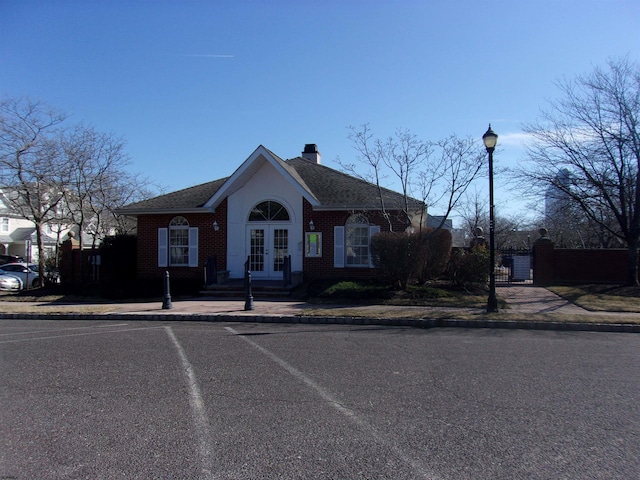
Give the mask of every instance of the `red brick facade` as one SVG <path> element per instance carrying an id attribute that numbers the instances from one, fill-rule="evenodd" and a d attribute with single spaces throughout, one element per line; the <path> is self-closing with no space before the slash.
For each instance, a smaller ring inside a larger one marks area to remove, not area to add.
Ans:
<path id="1" fill-rule="evenodd" d="M 138 279 L 161 278 L 165 271 L 169 271 L 171 278 L 191 279 L 204 278 L 204 265 L 209 257 L 217 257 L 217 268 L 222 270 L 226 269 L 226 260 L 227 240 L 225 228 L 227 213 L 227 203 L 226 198 L 217 208 L 215 213 L 180 214 L 189 221 L 189 227 L 198 227 L 198 268 L 179 266 L 158 267 L 158 229 L 168 227 L 172 219 L 179 215 L 173 214 L 151 215 L 139 215 L 138 220 Z M 213 225 L 215 220 L 220 228 L 216 231 Z"/>
<path id="2" fill-rule="evenodd" d="M 189 221 L 189 227 L 198 227 L 198 267 L 175 266 L 158 267 L 158 228 L 167 228 L 176 214 L 138 215 L 138 278 L 142 279 L 161 278 L 165 271 L 169 271 L 171 278 L 188 279 L 204 279 L 204 264 L 209 257 L 216 257 L 218 270 L 226 270 L 227 234 L 226 230 L 227 204 L 226 198 L 216 209 L 215 214 L 180 214 Z M 315 233 L 322 233 L 322 257 L 307 257 L 303 255 L 303 279 L 308 280 L 327 278 L 344 278 L 359 279 L 376 278 L 377 268 L 334 268 L 334 226 L 344 226 L 348 218 L 355 213 L 363 213 L 368 217 L 370 225 L 379 225 L 382 231 L 388 230 L 388 222 L 379 211 L 358 212 L 350 211 L 314 211 L 308 201 L 303 198 L 303 223 L 305 232 L 309 232 L 309 222 L 313 220 Z M 405 227 L 401 214 L 391 214 L 394 231 L 403 231 Z M 215 220 L 220 228 L 216 232 L 212 224 Z"/>
<path id="3" fill-rule="evenodd" d="M 308 231 L 309 222 L 313 220 L 316 233 L 322 233 L 322 257 L 303 257 L 303 272 L 305 280 L 313 280 L 329 278 L 362 279 L 377 278 L 378 270 L 374 268 L 355 267 L 334 268 L 334 226 L 345 226 L 348 218 L 355 213 L 365 213 L 371 225 L 378 225 L 382 231 L 389 231 L 388 222 L 379 211 L 358 212 L 352 211 L 314 211 L 308 201 L 303 200 L 303 207 L 305 231 Z M 405 225 L 401 214 L 396 213 L 391 216 L 394 231 L 404 231 Z"/>

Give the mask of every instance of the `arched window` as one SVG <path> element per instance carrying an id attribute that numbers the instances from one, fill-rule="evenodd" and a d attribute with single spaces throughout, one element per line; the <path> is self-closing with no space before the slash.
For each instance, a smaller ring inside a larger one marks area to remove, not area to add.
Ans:
<path id="1" fill-rule="evenodd" d="M 186 218 L 179 216 L 172 219 L 169 225 L 169 265 L 188 265 L 189 261 L 189 223 Z"/>
<path id="2" fill-rule="evenodd" d="M 370 263 L 370 233 L 369 222 L 366 216 L 360 213 L 352 215 L 348 218 L 345 227 L 346 266 L 359 266 L 368 267 Z"/>
<path id="3" fill-rule="evenodd" d="M 248 221 L 252 222 L 257 221 L 289 221 L 289 214 L 285 207 L 279 203 L 274 201 L 265 201 L 256 205 L 249 214 Z"/>
<path id="4" fill-rule="evenodd" d="M 190 227 L 188 220 L 181 216 L 176 216 L 170 222 L 168 227 L 158 228 L 158 267 L 179 266 L 198 267 L 198 227 Z"/>

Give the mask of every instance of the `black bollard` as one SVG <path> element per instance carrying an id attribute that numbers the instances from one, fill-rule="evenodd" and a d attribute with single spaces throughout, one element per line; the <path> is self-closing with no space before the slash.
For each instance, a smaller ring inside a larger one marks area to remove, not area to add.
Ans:
<path id="1" fill-rule="evenodd" d="M 170 292 L 169 273 L 168 271 L 165 272 L 164 281 L 164 295 L 163 300 L 162 309 L 173 309 L 172 305 Z"/>
<path id="2" fill-rule="evenodd" d="M 252 294 L 251 285 L 251 274 L 247 264 L 245 271 L 245 284 L 246 296 L 244 310 L 246 311 L 250 310 L 254 310 L 253 298 Z"/>

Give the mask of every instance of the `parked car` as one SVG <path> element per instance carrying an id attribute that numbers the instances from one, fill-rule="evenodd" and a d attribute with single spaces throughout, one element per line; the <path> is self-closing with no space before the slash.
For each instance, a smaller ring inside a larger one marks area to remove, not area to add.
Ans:
<path id="1" fill-rule="evenodd" d="M 6 274 L 2 273 L 4 274 L 0 274 L 0 291 L 17 291 L 21 290 L 23 285 L 21 280 L 19 278 L 12 275 Z"/>
<path id="2" fill-rule="evenodd" d="M 50 269 L 45 267 L 44 275 L 40 275 L 44 280 L 46 285 L 47 283 L 52 284 L 60 283 L 60 275 L 58 269 Z M 38 264 L 29 264 L 28 267 L 35 273 L 40 273 L 40 269 Z"/>
<path id="3" fill-rule="evenodd" d="M 26 263 L 10 263 L 8 264 L 0 265 L 0 272 L 14 276 L 21 280 L 25 288 L 38 288 L 43 284 L 39 273 L 32 271 Z"/>
<path id="4" fill-rule="evenodd" d="M 25 261 L 23 257 L 18 256 L 14 255 L 0 254 L 0 265 L 10 263 L 24 263 Z"/>

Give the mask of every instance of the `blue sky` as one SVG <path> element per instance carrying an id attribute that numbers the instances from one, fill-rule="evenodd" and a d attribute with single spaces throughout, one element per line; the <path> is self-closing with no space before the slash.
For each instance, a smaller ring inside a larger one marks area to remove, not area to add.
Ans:
<path id="1" fill-rule="evenodd" d="M 71 119 L 126 138 L 132 169 L 171 191 L 230 175 L 261 143 L 283 158 L 297 157 L 306 143 L 317 143 L 327 166 L 337 169 L 336 156 L 349 163 L 356 155 L 347 137 L 347 126 L 369 123 L 375 134 L 385 138 L 399 128 L 407 128 L 424 139 L 437 140 L 453 133 L 481 138 L 490 121 L 500 140 L 495 165 L 502 168 L 517 164 L 524 157 L 520 143 L 522 124 L 536 119 L 546 101 L 559 95 L 552 82 L 587 72 L 611 58 L 640 59 L 640 4 L 637 0 L 437 1 L 322 0 L 226 1 L 54 1 L 0 0 L 0 95 L 37 98 L 73 114 Z M 500 174 L 495 174 L 497 211 L 512 214 L 526 210 L 520 193 L 506 189 Z"/>

